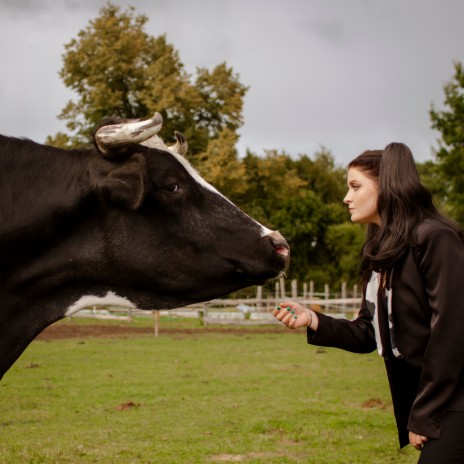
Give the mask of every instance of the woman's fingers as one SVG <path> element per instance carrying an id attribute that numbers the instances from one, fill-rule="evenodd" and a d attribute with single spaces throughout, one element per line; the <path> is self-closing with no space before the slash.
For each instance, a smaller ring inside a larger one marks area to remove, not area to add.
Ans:
<path id="1" fill-rule="evenodd" d="M 298 324 L 298 314 L 302 312 L 302 307 L 295 303 L 289 302 L 287 303 L 283 303 L 275 308 L 273 311 L 273 314 L 281 323 L 289 328 L 296 328 L 302 326 Z"/>
<path id="2" fill-rule="evenodd" d="M 425 443 L 429 440 L 426 436 L 419 435 L 413 432 L 409 432 L 409 439 L 410 443 L 415 449 L 420 451 Z"/>
<path id="3" fill-rule="evenodd" d="M 292 329 L 292 328 L 296 328 L 298 318 L 299 317 L 294 314 L 293 313 L 287 325 L 288 327 Z"/>

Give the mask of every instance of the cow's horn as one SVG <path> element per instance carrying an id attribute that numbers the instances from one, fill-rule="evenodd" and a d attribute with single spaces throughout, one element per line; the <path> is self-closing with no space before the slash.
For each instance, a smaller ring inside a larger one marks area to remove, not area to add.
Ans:
<path id="1" fill-rule="evenodd" d="M 163 120 L 162 115 L 156 112 L 152 118 L 144 121 L 130 122 L 103 126 L 95 133 L 95 140 L 98 147 L 103 154 L 108 154 L 111 148 L 122 148 L 126 146 L 141 143 L 159 132 L 162 126 Z"/>
<path id="2" fill-rule="evenodd" d="M 183 134 L 177 131 L 174 131 L 175 136 L 177 140 L 175 144 L 171 146 L 167 147 L 177 153 L 183 156 L 185 156 L 187 152 L 188 148 L 188 145 L 186 139 Z"/>

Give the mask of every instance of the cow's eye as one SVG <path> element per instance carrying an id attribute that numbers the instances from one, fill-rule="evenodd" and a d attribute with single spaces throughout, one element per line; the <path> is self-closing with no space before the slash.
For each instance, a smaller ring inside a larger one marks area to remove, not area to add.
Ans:
<path id="1" fill-rule="evenodd" d="M 179 189 L 179 185 L 176 183 L 171 183 L 162 186 L 163 190 L 167 191 L 168 192 L 177 192 Z"/>

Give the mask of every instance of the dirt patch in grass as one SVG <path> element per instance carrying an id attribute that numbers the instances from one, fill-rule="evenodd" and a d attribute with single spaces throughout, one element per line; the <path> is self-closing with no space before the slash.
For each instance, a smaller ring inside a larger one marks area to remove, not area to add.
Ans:
<path id="1" fill-rule="evenodd" d="M 57 323 L 45 329 L 37 338 L 39 340 L 55 340 L 75 338 L 92 338 L 96 337 L 109 338 L 124 338 L 136 335 L 146 335 L 153 334 L 153 329 L 146 327 L 131 327 L 129 324 L 125 326 L 121 325 L 105 325 L 103 324 L 85 325 Z"/>
<path id="2" fill-rule="evenodd" d="M 385 402 L 382 399 L 378 398 L 370 398 L 362 403 L 362 408 L 367 409 L 371 409 L 376 408 L 385 409 L 387 406 Z"/>
<path id="3" fill-rule="evenodd" d="M 75 338 L 127 338 L 137 336 L 147 336 L 154 335 L 154 331 L 152 327 L 138 327 L 128 324 L 124 325 L 110 324 L 88 324 L 83 325 L 68 323 L 57 323 L 45 329 L 42 333 L 38 335 L 37 340 L 55 340 Z M 243 326 L 231 327 L 220 326 L 216 327 L 182 328 L 161 328 L 159 332 L 160 336 L 167 335 L 178 335 L 176 336 L 212 333 L 225 333 L 230 334 L 245 335 L 257 333 L 262 334 L 280 334 L 284 333 L 283 329 L 279 326 L 273 327 L 241 327 Z M 301 331 L 288 331 L 287 329 L 286 333 L 301 334 Z"/>
<path id="4" fill-rule="evenodd" d="M 133 408 L 137 408 L 141 406 L 141 404 L 139 403 L 134 403 L 133 401 L 129 401 L 125 403 L 123 403 L 115 407 L 116 410 L 121 411 L 122 411 Z"/>
<path id="5" fill-rule="evenodd" d="M 251 459 L 269 459 L 281 456 L 283 455 L 281 453 L 259 452 L 251 452 L 246 454 L 223 454 L 217 455 L 210 457 L 210 461 L 217 462 L 245 462 Z"/>

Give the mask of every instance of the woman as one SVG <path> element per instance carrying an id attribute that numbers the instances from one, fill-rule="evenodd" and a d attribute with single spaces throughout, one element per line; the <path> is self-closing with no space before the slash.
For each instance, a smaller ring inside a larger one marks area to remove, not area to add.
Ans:
<path id="1" fill-rule="evenodd" d="M 412 154 L 404 144 L 392 143 L 383 150 L 368 151 L 355 158 L 348 166 L 348 192 L 343 201 L 348 207 L 353 222 L 368 224 L 366 241 L 361 252 L 361 273 L 363 281 L 363 299 L 358 317 L 354 321 L 332 318 L 290 301 L 283 302 L 273 312 L 274 316 L 289 328 L 307 327 L 307 339 L 309 344 L 336 347 L 358 353 L 367 353 L 376 349 L 384 359 L 390 386 L 401 447 L 409 443 L 422 452 L 419 463 L 464 463 L 464 233 L 459 226 L 438 212 L 433 204 L 431 194 L 420 182 Z"/>

